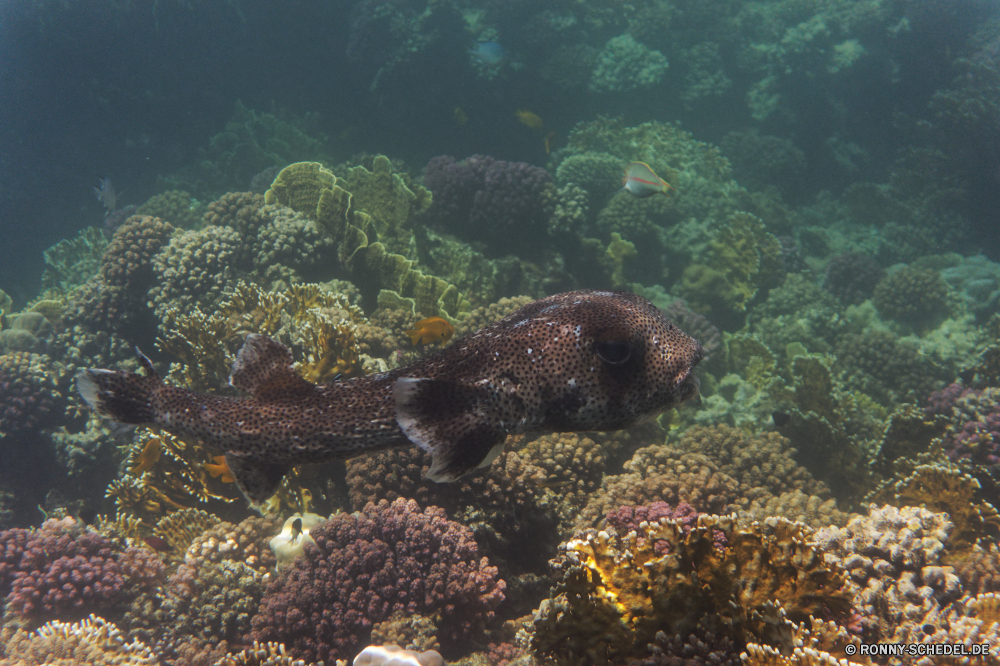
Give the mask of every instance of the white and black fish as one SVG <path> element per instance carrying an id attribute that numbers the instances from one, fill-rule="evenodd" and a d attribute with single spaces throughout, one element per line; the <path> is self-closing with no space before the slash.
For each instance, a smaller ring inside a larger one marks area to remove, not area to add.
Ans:
<path id="1" fill-rule="evenodd" d="M 146 357 L 139 355 L 146 374 L 94 369 L 81 371 L 77 382 L 80 393 L 98 413 L 125 423 L 151 423 L 183 436 L 194 436 L 223 453 L 238 486 L 257 505 L 274 494 L 289 466 L 352 456 L 393 446 L 416 444 L 433 456 L 428 478 L 448 482 L 489 463 L 501 452 L 508 435 L 533 431 L 584 431 L 621 429 L 655 415 L 697 394 L 698 381 L 691 372 L 704 353 L 700 344 L 670 323 L 650 301 L 631 293 L 587 290 L 558 294 L 534 302 L 414 364 L 388 372 L 322 385 L 314 385 L 294 373 L 290 349 L 262 335 L 249 334 L 234 364 L 229 383 L 252 397 L 232 398 L 199 393 L 163 383 Z"/>

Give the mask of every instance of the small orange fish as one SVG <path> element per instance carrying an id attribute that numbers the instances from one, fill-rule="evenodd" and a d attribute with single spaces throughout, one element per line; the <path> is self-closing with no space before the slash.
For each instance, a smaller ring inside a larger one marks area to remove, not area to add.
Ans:
<path id="1" fill-rule="evenodd" d="M 404 331 L 411 339 L 412 345 L 423 344 L 427 344 L 433 342 L 446 342 L 450 340 L 455 331 L 454 327 L 448 322 L 440 317 L 430 317 L 419 321 L 415 325 L 415 329 Z"/>
<path id="2" fill-rule="evenodd" d="M 159 458 L 162 450 L 162 441 L 159 437 L 153 436 L 147 442 L 140 453 L 135 458 L 135 462 L 130 471 L 135 476 L 140 476 L 151 469 Z"/>
<path id="3" fill-rule="evenodd" d="M 644 198 L 660 193 L 667 194 L 672 187 L 664 180 L 657 176 L 645 162 L 633 162 L 625 167 L 622 184 L 624 189 L 628 191 L 635 197 Z"/>
<path id="4" fill-rule="evenodd" d="M 541 129 L 543 125 L 543 120 L 536 114 L 530 111 L 523 109 L 519 109 L 514 113 L 518 120 L 518 121 L 530 128 L 535 129 Z"/>
<path id="5" fill-rule="evenodd" d="M 545 137 L 544 141 L 544 145 L 546 154 L 550 154 L 552 149 L 554 146 L 557 136 L 555 131 L 550 131 Z"/>
<path id="6" fill-rule="evenodd" d="M 213 456 L 213 463 L 207 463 L 203 465 L 204 469 L 209 473 L 212 478 L 218 478 L 221 476 L 220 480 L 224 483 L 233 483 L 235 480 L 225 460 L 225 456 Z"/>

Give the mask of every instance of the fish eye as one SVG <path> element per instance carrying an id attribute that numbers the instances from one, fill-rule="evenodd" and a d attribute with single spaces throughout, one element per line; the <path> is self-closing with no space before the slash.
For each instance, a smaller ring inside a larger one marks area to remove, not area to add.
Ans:
<path id="1" fill-rule="evenodd" d="M 632 345 L 627 342 L 604 341 L 595 343 L 595 350 L 598 356 L 606 363 L 610 365 L 621 365 L 628 361 L 631 355 Z"/>

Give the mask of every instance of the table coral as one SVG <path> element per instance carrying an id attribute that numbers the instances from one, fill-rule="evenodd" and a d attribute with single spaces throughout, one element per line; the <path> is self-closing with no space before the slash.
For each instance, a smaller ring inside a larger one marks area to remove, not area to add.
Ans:
<path id="1" fill-rule="evenodd" d="M 531 646 L 538 658 L 572 662 L 607 663 L 641 656 L 658 631 L 684 636 L 708 622 L 739 646 L 750 640 L 769 643 L 777 640 L 778 626 L 769 619 L 802 621 L 817 613 L 846 618 L 850 603 L 840 591 L 844 578 L 838 567 L 824 563 L 820 551 L 808 543 L 810 529 L 777 517 L 738 529 L 734 517 L 700 516 L 695 527 L 685 530 L 682 522 L 668 519 L 640 525 L 641 542 L 636 532 L 617 537 L 590 529 L 562 546 L 561 554 L 552 564 L 557 581 L 550 599 L 543 601 L 536 615 Z M 657 554 L 654 546 L 659 540 L 667 541 L 666 555 Z M 724 534 L 726 544 L 720 547 L 715 531 Z"/>
<path id="2" fill-rule="evenodd" d="M 369 504 L 358 514 L 336 514 L 323 526 L 311 532 L 317 545 L 307 547 L 307 557 L 296 560 L 287 574 L 277 579 L 269 588 L 253 621 L 253 639 L 294 643 L 296 655 L 307 660 L 345 658 L 355 653 L 375 622 L 385 621 L 395 611 L 439 614 L 439 636 L 445 645 L 469 640 L 492 619 L 494 610 L 503 598 L 504 584 L 484 557 L 481 561 L 470 529 L 448 520 L 443 510 L 433 506 L 421 511 L 415 502 L 400 498 L 392 503 Z"/>

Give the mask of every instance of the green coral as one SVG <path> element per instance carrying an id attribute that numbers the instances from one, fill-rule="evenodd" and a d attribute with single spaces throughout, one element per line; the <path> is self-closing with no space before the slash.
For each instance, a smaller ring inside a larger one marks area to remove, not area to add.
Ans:
<path id="1" fill-rule="evenodd" d="M 948 314 L 949 287 L 938 271 L 906 266 L 890 273 L 879 282 L 875 289 L 872 300 L 879 312 L 882 316 L 910 326 L 919 331 L 934 329 Z"/>
<path id="2" fill-rule="evenodd" d="M 269 168 L 297 161 L 321 159 L 325 156 L 327 139 L 317 128 L 317 114 L 298 117 L 282 112 L 277 114 L 256 112 L 237 101 L 234 115 L 221 132 L 210 138 L 208 147 L 200 151 L 198 163 L 159 183 L 162 189 L 177 189 L 214 196 L 226 191 L 241 191 L 250 188 L 253 177 Z"/>
<path id="3" fill-rule="evenodd" d="M 760 285 L 766 286 L 777 281 L 781 271 L 780 244 L 774 236 L 766 231 L 761 220 L 750 213 L 738 212 L 732 215 L 728 223 L 719 228 L 699 262 L 689 265 L 685 270 L 679 291 L 694 309 L 708 314 L 710 318 L 723 325 L 730 325 L 741 320 L 749 302 L 754 298 Z"/>
<path id="4" fill-rule="evenodd" d="M 570 155 L 561 161 L 555 172 L 556 180 L 560 185 L 575 184 L 587 192 L 591 206 L 596 206 L 605 202 L 619 189 L 624 165 L 622 159 L 604 152 L 586 151 L 581 153 Z"/>
<path id="5" fill-rule="evenodd" d="M 591 92 L 603 93 L 610 92 L 627 92 L 652 86 L 660 82 L 668 68 L 667 58 L 660 52 L 652 49 L 637 41 L 628 33 L 610 39 L 598 56 L 598 61 L 592 73 L 588 87 Z"/>
<path id="6" fill-rule="evenodd" d="M 387 289 L 417 300 L 421 312 L 427 316 L 445 314 L 453 318 L 468 307 L 468 301 L 461 296 L 456 287 L 439 278 L 426 275 L 414 268 L 415 262 L 402 255 L 391 252 L 380 239 L 379 226 L 387 232 L 401 233 L 405 220 L 404 214 L 427 205 L 428 199 L 424 193 L 417 194 L 387 173 L 389 160 L 376 158 L 372 171 L 353 171 L 348 179 L 363 193 L 360 199 L 380 216 L 378 220 L 355 204 L 353 193 L 344 188 L 333 173 L 318 163 L 300 163 L 291 165 L 280 172 L 264 198 L 268 203 L 279 202 L 311 218 L 336 243 L 338 258 L 368 301 L 374 303 L 380 290 Z M 373 192 L 381 192 L 383 196 L 376 196 Z"/>
<path id="7" fill-rule="evenodd" d="M 199 226 L 206 211 L 207 207 L 192 197 L 188 192 L 181 190 L 170 190 L 154 196 L 149 199 L 137 209 L 136 214 L 141 215 L 147 215 L 161 218 L 180 228 L 191 229 Z"/>
<path id="8" fill-rule="evenodd" d="M 46 267 L 43 273 L 42 282 L 43 289 L 56 290 L 64 294 L 85 283 L 99 271 L 103 254 L 109 242 L 102 230 L 96 227 L 87 227 L 79 232 L 75 238 L 63 240 L 43 252 Z"/>

